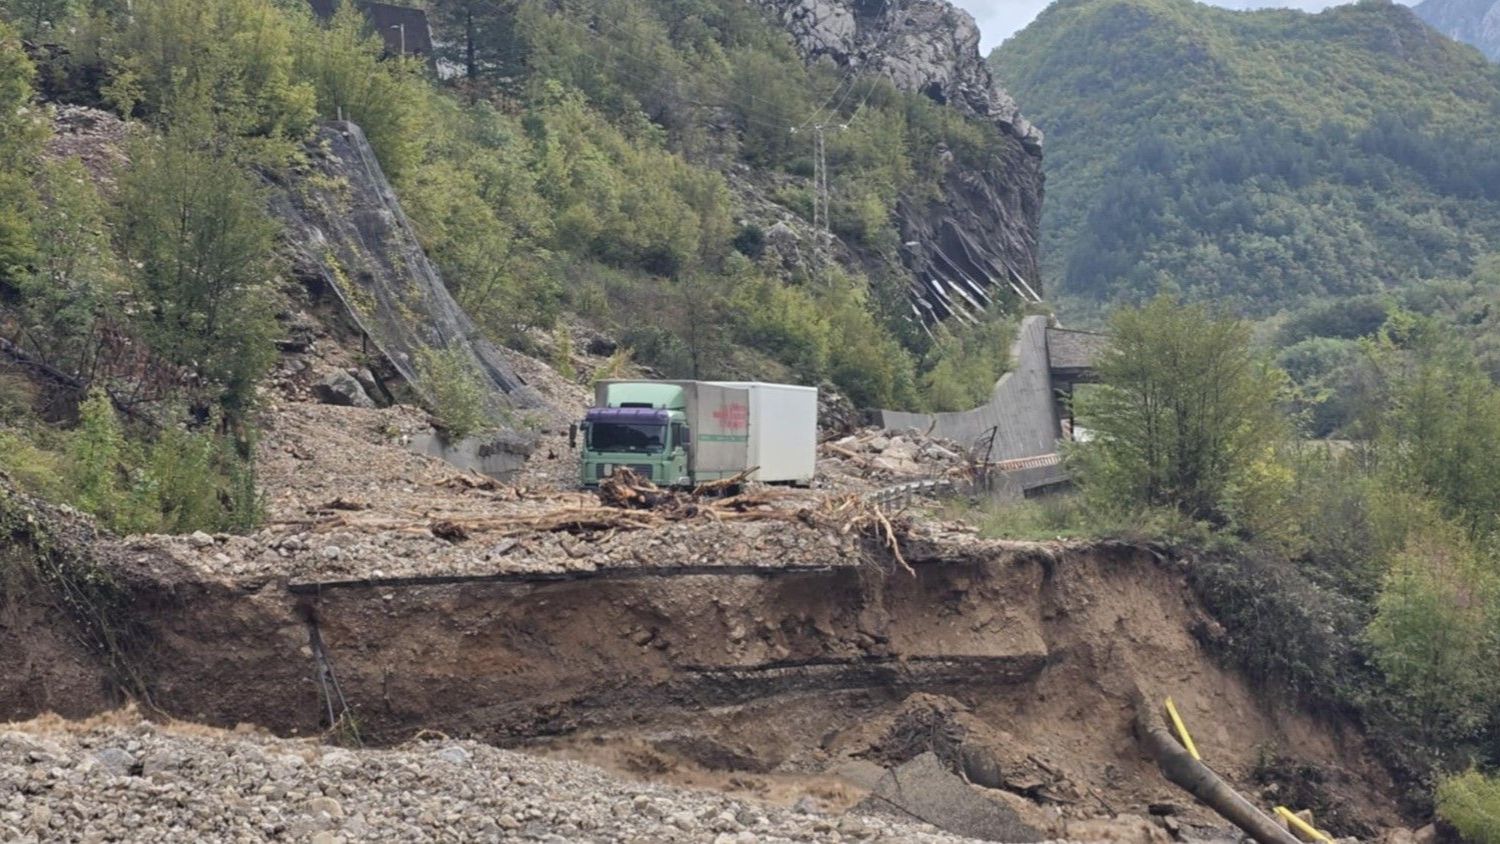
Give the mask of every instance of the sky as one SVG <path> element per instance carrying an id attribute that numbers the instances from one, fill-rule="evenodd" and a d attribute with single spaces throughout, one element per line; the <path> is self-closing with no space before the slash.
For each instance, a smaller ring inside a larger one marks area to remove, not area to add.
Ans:
<path id="1" fill-rule="evenodd" d="M 968 11 L 978 20 L 982 36 L 982 52 L 986 54 L 1010 35 L 1022 28 L 1049 4 L 1051 0 L 953 0 Z M 1315 11 L 1337 4 L 1335 0 L 1255 0 L 1208 0 L 1214 4 L 1228 8 L 1242 9 L 1266 7 L 1294 8 L 1309 11 Z"/>

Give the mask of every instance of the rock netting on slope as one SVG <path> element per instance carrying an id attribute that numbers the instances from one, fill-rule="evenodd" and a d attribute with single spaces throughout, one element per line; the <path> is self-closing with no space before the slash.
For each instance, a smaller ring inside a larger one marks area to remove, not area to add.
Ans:
<path id="1" fill-rule="evenodd" d="M 541 397 L 518 377 L 505 354 L 482 335 L 462 307 L 456 302 L 425 253 L 360 127 L 348 121 L 322 125 L 307 146 L 307 170 L 275 184 L 270 210 L 284 224 L 296 274 L 331 288 L 370 341 L 418 392 L 429 396 L 425 356 L 437 351 L 449 354 L 472 372 L 484 392 L 493 420 L 500 421 L 509 409 L 541 405 Z"/>
<path id="2" fill-rule="evenodd" d="M 307 742 L 187 726 L 161 726 L 117 716 L 95 725 L 69 725 L 50 718 L 0 729 L 0 839 L 17 842 L 287 839 L 325 844 L 352 841 L 714 842 L 720 844 L 826 841 L 957 842 L 965 840 L 910 824 L 874 817 L 829 817 L 746 803 L 717 795 L 623 781 L 587 765 L 536 758 L 467 741 L 420 742 L 401 749 L 351 751 Z"/>

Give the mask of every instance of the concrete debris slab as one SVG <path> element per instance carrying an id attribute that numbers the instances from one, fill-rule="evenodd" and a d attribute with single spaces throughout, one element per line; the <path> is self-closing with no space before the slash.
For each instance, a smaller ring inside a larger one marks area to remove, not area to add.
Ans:
<path id="1" fill-rule="evenodd" d="M 862 806 L 877 811 L 892 807 L 914 819 L 932 823 L 949 832 L 986 841 L 1017 842 L 1036 842 L 1044 839 L 1037 831 L 1023 822 L 1012 808 L 983 796 L 974 787 L 946 768 L 934 753 L 926 752 L 899 766 L 888 771 Z"/>

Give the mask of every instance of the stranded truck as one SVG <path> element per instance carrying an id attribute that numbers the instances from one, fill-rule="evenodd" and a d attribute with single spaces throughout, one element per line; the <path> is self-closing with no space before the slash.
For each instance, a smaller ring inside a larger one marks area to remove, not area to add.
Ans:
<path id="1" fill-rule="evenodd" d="M 596 401 L 579 427 L 583 438 L 581 481 L 586 486 L 596 485 L 621 465 L 658 484 L 686 486 L 733 477 L 753 467 L 749 479 L 762 482 L 808 484 L 813 478 L 816 458 L 817 388 L 750 382 L 652 381 L 605 380 L 596 384 Z"/>

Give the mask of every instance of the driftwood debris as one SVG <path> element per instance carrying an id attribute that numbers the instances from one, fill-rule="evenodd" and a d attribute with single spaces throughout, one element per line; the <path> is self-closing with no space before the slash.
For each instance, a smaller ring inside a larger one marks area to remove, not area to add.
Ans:
<path id="1" fill-rule="evenodd" d="M 905 572 L 915 574 L 902 553 L 901 544 L 908 527 L 904 520 L 893 519 L 879 504 L 853 494 L 810 500 L 801 492 L 760 487 L 721 497 L 717 493 L 745 482 L 742 477 L 727 479 L 722 484 L 706 485 L 690 492 L 662 489 L 623 467 L 600 484 L 596 498 L 579 494 L 539 497 L 564 502 L 550 511 L 503 514 L 447 512 L 418 517 L 378 516 L 351 510 L 320 509 L 314 513 L 322 518 L 278 522 L 303 525 L 317 532 L 344 530 L 425 532 L 456 544 L 477 535 L 508 536 L 553 532 L 583 534 L 654 529 L 673 523 L 701 519 L 719 523 L 775 521 L 800 524 L 845 536 L 853 534 L 868 537 L 885 549 Z"/>

